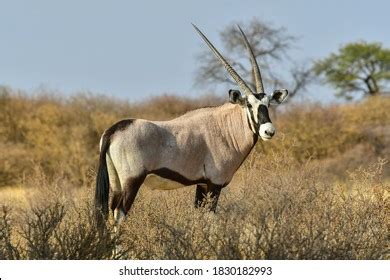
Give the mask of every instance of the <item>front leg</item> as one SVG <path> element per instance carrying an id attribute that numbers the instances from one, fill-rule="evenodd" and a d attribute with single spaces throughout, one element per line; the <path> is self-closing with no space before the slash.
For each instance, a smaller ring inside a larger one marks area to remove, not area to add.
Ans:
<path id="1" fill-rule="evenodd" d="M 198 184 L 196 188 L 195 199 L 195 207 L 198 208 L 202 206 L 204 206 L 204 200 L 207 194 L 207 186 L 205 185 L 200 185 Z"/>
<path id="2" fill-rule="evenodd" d="M 222 188 L 222 186 L 217 185 L 210 183 L 209 182 L 206 186 L 204 185 L 197 185 L 196 193 L 195 198 L 195 207 L 197 208 L 206 206 L 206 200 L 209 195 L 211 200 L 209 205 L 207 205 L 210 211 L 215 212 L 216 212 L 216 208 L 218 203 L 218 201 Z"/>

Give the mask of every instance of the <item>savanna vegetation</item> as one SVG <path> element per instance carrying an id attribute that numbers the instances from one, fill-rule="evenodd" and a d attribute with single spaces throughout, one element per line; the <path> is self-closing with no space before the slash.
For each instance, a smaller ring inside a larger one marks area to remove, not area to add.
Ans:
<path id="1" fill-rule="evenodd" d="M 390 98 L 380 95 L 371 97 L 358 103 L 339 105 L 301 104 L 284 106 L 272 118 L 278 131 L 274 140 L 267 142 L 259 141 L 254 150 L 235 176 L 233 182 L 223 191 L 216 214 L 193 207 L 195 189 L 190 187 L 171 191 L 159 191 L 142 188 L 118 235 L 110 231 L 99 235 L 92 218 L 92 201 L 97 164 L 99 139 L 104 129 L 121 118 L 129 117 L 165 120 L 173 118 L 189 110 L 208 105 L 219 105 L 225 98 L 210 96 L 190 99 L 166 95 L 138 103 L 131 103 L 91 94 L 81 94 L 69 97 L 59 97 L 49 92 L 30 95 L 2 87 L 0 91 L 0 259 L 102 259 L 119 258 L 142 259 L 389 259 L 389 206 L 390 170 L 387 163 L 390 153 Z"/>
<path id="2" fill-rule="evenodd" d="M 378 95 L 386 89 L 390 81 L 390 49 L 383 46 L 379 43 L 369 43 L 364 41 L 360 41 L 347 44 L 341 47 L 337 53 L 332 53 L 326 58 L 316 61 L 314 65 L 314 69 L 317 74 L 323 74 L 325 78 L 324 81 L 338 89 L 337 96 L 351 99 L 357 93 L 362 93 L 366 96 Z"/>

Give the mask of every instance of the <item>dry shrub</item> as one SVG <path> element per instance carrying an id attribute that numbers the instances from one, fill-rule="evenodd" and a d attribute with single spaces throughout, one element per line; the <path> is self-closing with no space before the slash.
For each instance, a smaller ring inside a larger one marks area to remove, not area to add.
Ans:
<path id="1" fill-rule="evenodd" d="M 387 96 L 374 96 L 368 98 L 362 102 L 358 104 L 349 104 L 341 106 L 340 109 L 345 117 L 346 122 L 353 126 L 369 126 L 388 125 L 390 117 L 390 112 L 388 109 L 390 105 L 390 98 Z"/>
<path id="2" fill-rule="evenodd" d="M 288 109 L 277 116 L 276 125 L 278 129 L 277 140 L 263 145 L 270 148 L 261 150 L 266 154 L 268 150 L 275 151 L 284 151 L 288 150 L 294 158 L 303 163 L 306 159 L 321 159 L 339 156 L 359 144 L 367 145 L 372 151 L 368 151 L 376 156 L 388 157 L 390 154 L 383 149 L 390 143 L 390 137 L 384 137 L 389 130 L 390 113 L 388 109 L 390 105 L 390 98 L 386 97 L 375 97 L 362 102 L 351 105 L 338 105 L 326 106 L 318 104 L 289 104 Z M 258 145 L 260 149 L 262 145 Z"/>
<path id="3" fill-rule="evenodd" d="M 64 204 L 58 202 L 47 201 L 45 205 L 32 207 L 24 212 L 21 219 L 20 217 L 11 219 L 9 215 L 10 211 L 8 207 L 3 207 L 2 212 L 2 220 L 0 224 L 0 259 L 109 259 L 121 257 L 119 255 L 113 255 L 114 250 L 120 242 L 119 236 L 114 234 L 111 229 L 102 233 L 98 231 L 91 213 L 91 207 L 77 207 Z"/>
<path id="4" fill-rule="evenodd" d="M 208 95 L 194 99 L 164 95 L 143 102 L 133 103 L 87 93 L 82 93 L 66 98 L 60 98 L 53 92 L 44 91 L 34 95 L 29 95 L 0 86 L 0 146 L 3 152 L 0 158 L 0 186 L 19 185 L 34 172 L 34 165 L 41 165 L 48 176 L 56 176 L 60 170 L 75 186 L 84 185 L 88 180 L 88 174 L 96 167 L 99 139 L 103 131 L 118 120 L 129 117 L 161 120 L 174 118 L 190 110 L 205 106 L 222 104 L 224 98 Z M 284 112 L 278 114 L 275 122 L 279 132 L 274 141 L 267 143 L 260 142 L 257 146 L 267 157 L 269 151 L 288 152 L 301 163 L 309 159 L 320 159 L 340 157 L 358 145 L 363 145 L 368 157 L 373 154 L 371 164 L 378 157 L 387 158 L 390 154 L 389 146 L 390 138 L 388 125 L 390 116 L 386 108 L 390 106 L 390 98 L 378 97 L 353 105 L 325 106 L 313 104 L 289 106 Z M 356 167 L 365 161 L 361 161 L 350 167 Z"/>
<path id="5" fill-rule="evenodd" d="M 187 98 L 170 95 L 165 94 L 165 95 L 158 96 L 148 101 L 145 101 L 135 106 L 134 117 L 139 118 L 143 118 L 153 120 L 168 120 L 179 116 L 191 110 L 207 106 L 211 106 L 223 104 L 224 100 L 215 96 L 210 95 L 206 95 L 199 97 L 201 98 L 193 99 Z"/>
<path id="6" fill-rule="evenodd" d="M 254 172 L 246 173 L 248 177 L 225 191 L 216 214 L 195 210 L 192 206 L 192 193 L 175 191 L 166 195 L 160 192 L 146 193 L 139 199 L 122 229 L 126 239 L 128 258 L 143 259 L 379 259 L 388 258 L 388 231 L 389 221 L 387 216 L 389 204 L 388 197 L 389 186 L 384 184 L 379 178 L 382 171 L 383 162 L 378 162 L 374 169 L 366 170 L 358 170 L 352 174 L 359 174 L 359 178 L 352 177 L 347 185 L 337 185 L 323 180 L 320 170 L 306 166 L 297 170 L 293 168 L 286 168 L 286 161 L 292 161 L 285 158 L 279 162 L 273 162 L 268 167 L 270 172 L 261 169 Z"/>
<path id="7" fill-rule="evenodd" d="M 380 177 L 385 162 L 381 161 L 367 169 L 358 169 L 351 173 L 348 183 L 338 184 L 325 180 L 320 169 L 309 162 L 301 166 L 292 158 L 287 155 L 275 155 L 275 160 L 263 165 L 260 155 L 254 154 L 249 162 L 240 171 L 234 183 L 223 191 L 216 214 L 203 209 L 194 209 L 193 204 L 194 195 L 193 188 L 168 191 L 152 191 L 143 187 L 118 235 L 112 233 L 112 224 L 104 235 L 100 235 L 92 219 L 91 195 L 92 190 L 70 194 L 64 196 L 56 191 L 57 187 L 41 186 L 54 183 L 41 178 L 36 180 L 41 189 L 36 191 L 40 199 L 32 198 L 30 207 L 17 211 L 3 207 L 0 228 L 0 247 L 1 259 L 103 259 L 120 257 L 134 259 L 389 259 L 388 236 L 389 185 Z M 11 220 L 10 213 L 16 213 Z M 115 247 L 117 254 L 113 255 Z"/>
<path id="8" fill-rule="evenodd" d="M 16 234 L 12 223 L 13 222 L 10 216 L 11 211 L 9 207 L 3 205 L 1 209 L 0 228 L 0 259 L 6 259 L 11 260 L 20 259 L 19 246 L 13 240 L 13 236 Z"/>
<path id="9" fill-rule="evenodd" d="M 389 113 L 389 97 L 372 98 L 359 104 L 331 106 L 309 105 L 305 107 L 292 107 L 279 115 L 275 122 L 279 132 L 275 140 L 270 142 L 259 142 L 253 152 L 236 175 L 233 182 L 223 191 L 216 214 L 193 207 L 194 187 L 170 191 L 152 191 L 143 187 L 118 236 L 109 230 L 104 235 L 99 234 L 91 216 L 91 207 L 99 138 L 104 129 L 117 120 L 130 116 L 152 119 L 169 119 L 195 108 L 221 102 L 218 98 L 210 97 L 194 100 L 169 96 L 164 96 L 136 104 L 85 94 L 62 99 L 46 93 L 32 96 L 0 87 L 0 185 L 16 189 L 24 188 L 18 203 L 9 199 L 12 208 L 3 206 L 8 199 L 0 192 L 1 205 L 0 212 L 0 259 L 101 259 L 118 258 L 143 259 L 388 259 L 389 170 L 379 158 L 388 159 L 390 154 Z M 355 171 L 346 176 L 346 169 Z"/>
<path id="10" fill-rule="evenodd" d="M 80 189 L 72 186 L 71 182 L 62 176 L 50 177 L 45 174 L 42 168 L 38 167 L 34 169 L 34 175 L 25 182 L 28 187 L 24 205 L 11 208 L 4 205 L 0 211 L 2 218 L 0 222 L 0 259 L 105 259 L 120 258 L 120 254 L 113 255 L 116 245 L 120 244 L 120 236 L 114 234 L 112 225 L 104 232 L 98 231 L 95 222 L 91 204 L 92 200 L 92 192 L 89 186 Z M 88 184 L 92 183 L 90 178 Z M 9 204 L 14 203 L 9 200 Z"/>
<path id="11" fill-rule="evenodd" d="M 10 186 L 20 184 L 23 178 L 33 174 L 35 165 L 40 165 L 48 176 L 56 176 L 60 170 L 73 184 L 78 186 L 83 185 L 88 181 L 88 173 L 94 169 L 98 156 L 98 146 L 100 137 L 104 130 L 120 119 L 128 118 L 169 119 L 180 115 L 190 110 L 208 105 L 220 104 L 221 100 L 217 97 L 210 95 L 195 99 L 183 98 L 167 95 L 156 97 L 152 100 L 131 104 L 126 101 L 86 93 L 82 93 L 66 98 L 61 98 L 53 92 L 43 91 L 35 95 L 30 95 L 7 88 L 0 87 L 0 148 L 6 152 L 0 155 L 0 186 Z"/>

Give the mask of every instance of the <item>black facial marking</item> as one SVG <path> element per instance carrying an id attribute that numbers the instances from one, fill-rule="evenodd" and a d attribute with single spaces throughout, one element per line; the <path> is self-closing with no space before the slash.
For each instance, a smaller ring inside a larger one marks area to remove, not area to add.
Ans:
<path id="1" fill-rule="evenodd" d="M 267 94 L 263 93 L 254 93 L 253 95 L 259 100 L 260 100 Z"/>
<path id="2" fill-rule="evenodd" d="M 268 122 L 272 123 L 269 117 L 268 110 L 267 106 L 260 104 L 258 110 L 258 116 L 259 124 L 264 124 Z"/>
<path id="3" fill-rule="evenodd" d="M 253 125 L 256 126 L 253 128 L 257 131 L 258 130 L 258 126 L 255 120 L 254 115 L 252 108 L 252 105 L 248 103 L 247 106 L 250 113 L 250 117 Z"/>

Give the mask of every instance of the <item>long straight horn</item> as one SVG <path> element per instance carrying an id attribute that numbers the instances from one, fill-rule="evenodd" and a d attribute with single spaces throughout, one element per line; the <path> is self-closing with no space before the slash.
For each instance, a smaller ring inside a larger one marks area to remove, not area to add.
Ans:
<path id="1" fill-rule="evenodd" d="M 192 24 L 195 29 L 210 48 L 218 59 L 219 59 L 231 76 L 235 81 L 236 82 L 243 93 L 248 96 L 254 93 L 252 91 L 249 87 L 244 81 L 237 73 L 232 67 L 218 51 L 206 37 L 194 24 Z"/>
<path id="2" fill-rule="evenodd" d="M 245 45 L 249 53 L 250 60 L 252 65 L 252 70 L 254 74 L 256 88 L 256 92 L 259 93 L 264 93 L 264 89 L 260 71 L 258 64 L 255 57 L 252 49 L 246 36 L 243 31 L 238 24 L 237 26 L 241 33 L 243 37 Z"/>

